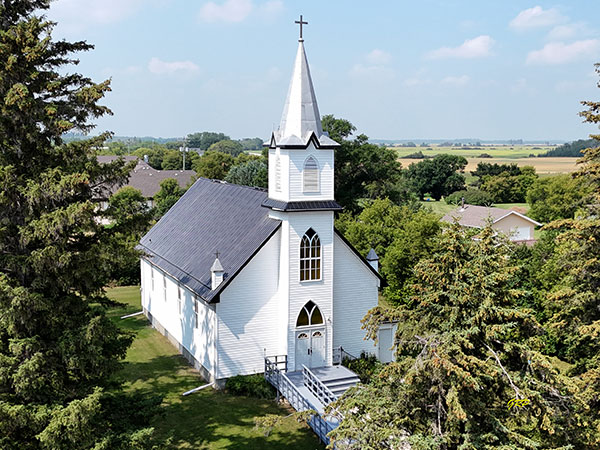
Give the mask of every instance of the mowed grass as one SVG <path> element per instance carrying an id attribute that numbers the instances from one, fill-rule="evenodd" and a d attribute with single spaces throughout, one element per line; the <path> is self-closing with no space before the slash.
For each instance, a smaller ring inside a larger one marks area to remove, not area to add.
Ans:
<path id="1" fill-rule="evenodd" d="M 429 208 L 434 212 L 439 214 L 444 215 L 457 208 L 458 208 L 458 205 L 448 204 L 442 200 L 440 201 L 422 201 L 421 203 L 424 207 Z M 529 205 L 526 203 L 506 203 L 502 204 L 495 204 L 492 206 L 504 209 L 518 211 L 519 213 L 526 214 L 529 209 Z"/>
<path id="2" fill-rule="evenodd" d="M 285 419 L 283 425 L 273 430 L 268 437 L 254 427 L 254 417 L 270 414 L 289 415 L 291 411 L 278 406 L 274 401 L 235 396 L 208 388 L 183 398 L 182 393 L 206 383 L 194 369 L 178 353 L 165 337 L 149 326 L 144 315 L 123 319 L 119 317 L 141 310 L 139 287 L 119 287 L 108 289 L 108 296 L 127 305 L 122 308 L 114 308 L 108 315 L 121 327 L 135 333 L 136 337 L 128 352 L 124 366 L 119 375 L 128 390 L 164 396 L 163 404 L 164 415 L 155 419 L 153 425 L 158 437 L 165 440 L 172 436 L 173 448 L 192 449 L 323 449 L 322 445 L 308 427 L 290 418 Z"/>

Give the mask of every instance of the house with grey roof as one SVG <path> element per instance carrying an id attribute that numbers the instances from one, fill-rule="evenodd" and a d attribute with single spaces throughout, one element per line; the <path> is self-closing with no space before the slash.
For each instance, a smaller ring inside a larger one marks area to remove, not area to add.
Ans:
<path id="1" fill-rule="evenodd" d="M 334 151 L 338 144 L 323 131 L 303 41 L 300 40 L 280 126 L 267 142 L 269 163 L 268 190 L 199 178 L 140 241 L 142 308 L 148 318 L 210 382 L 220 383 L 231 376 L 278 371 L 281 376 L 269 379 L 282 381 L 302 398 L 320 411 L 336 396 L 358 381 L 356 375 L 339 365 L 342 355 L 360 355 L 362 351 L 378 354 L 380 349 L 373 341 L 365 340 L 360 320 L 378 303 L 378 291 L 383 281 L 377 269 L 377 255 L 372 250 L 366 259 L 334 228 L 334 213 L 342 209 L 334 198 Z M 321 398 L 310 390 L 325 384 L 333 397 Z"/>
<path id="2" fill-rule="evenodd" d="M 534 233 L 534 228 L 542 224 L 516 211 L 494 207 L 480 206 L 464 204 L 444 216 L 441 220 L 448 223 L 452 223 L 456 221 L 462 226 L 472 228 L 484 228 L 489 221 L 493 229 L 508 236 L 511 241 L 525 243 L 531 243 L 535 242 Z"/>
<path id="3" fill-rule="evenodd" d="M 119 158 L 123 158 L 126 162 L 137 161 L 136 165 L 129 175 L 128 181 L 124 186 L 130 186 L 141 191 L 142 195 L 147 201 L 149 207 L 154 207 L 154 197 L 160 189 L 160 183 L 164 180 L 170 178 L 175 179 L 180 187 L 185 188 L 191 183 L 196 174 L 194 170 L 158 170 L 153 168 L 146 162 L 140 159 L 136 156 L 126 155 L 128 156 L 100 155 L 96 159 L 102 164 L 104 164 L 112 162 Z M 101 202 L 103 211 L 108 207 L 108 198 L 97 199 Z M 117 191 L 121 186 L 113 186 L 108 193 L 111 195 Z"/>

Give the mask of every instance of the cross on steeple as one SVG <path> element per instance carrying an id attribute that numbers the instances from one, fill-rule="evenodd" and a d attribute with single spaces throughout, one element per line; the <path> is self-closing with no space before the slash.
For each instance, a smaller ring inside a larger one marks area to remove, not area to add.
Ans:
<path id="1" fill-rule="evenodd" d="M 220 254 L 219 251 L 216 251 L 215 254 L 217 259 L 218 259 Z"/>
<path id="2" fill-rule="evenodd" d="M 300 15 L 300 19 L 299 21 L 295 21 L 295 23 L 300 25 L 300 36 L 299 41 L 303 41 L 303 32 L 302 34 L 303 29 L 303 25 L 305 25 L 309 23 L 304 21 L 303 22 L 303 17 L 304 16 Z"/>

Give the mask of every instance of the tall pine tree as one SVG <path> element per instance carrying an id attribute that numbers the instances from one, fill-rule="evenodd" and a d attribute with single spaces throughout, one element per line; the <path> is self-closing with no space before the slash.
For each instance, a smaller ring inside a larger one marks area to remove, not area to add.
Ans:
<path id="1" fill-rule="evenodd" d="M 577 384 L 557 371 L 540 351 L 539 336 L 544 332 L 530 311 L 518 307 L 518 298 L 524 294 L 519 287 L 518 272 L 509 259 L 510 243 L 497 237 L 490 225 L 474 240 L 455 224 L 440 236 L 435 254 L 417 265 L 414 272 L 415 283 L 410 301 L 388 310 L 377 308 L 368 315 L 365 324 L 371 337 L 375 339 L 378 326 L 382 321 L 394 319 L 399 321 L 396 337 L 397 360 L 382 370 L 372 383 L 350 392 L 333 406 L 344 416 L 340 426 L 330 434 L 338 448 L 375 449 L 389 448 L 436 449 L 502 449 L 507 450 L 549 448 L 586 448 L 588 440 L 582 418 L 582 405 Z"/>
<path id="2" fill-rule="evenodd" d="M 129 169 L 119 162 L 102 166 L 97 163 L 94 148 L 101 145 L 106 136 L 66 144 L 62 139 L 63 133 L 74 130 L 88 133 L 92 128 L 91 120 L 111 111 L 97 103 L 110 90 L 108 80 L 98 84 L 80 74 L 68 72 L 69 67 L 79 62 L 71 56 L 74 52 L 91 50 L 92 46 L 84 42 L 53 41 L 51 37 L 53 24 L 38 13 L 48 8 L 50 0 L 0 0 L 0 449 L 65 448 L 127 448 L 142 445 L 151 430 L 131 431 L 146 423 L 146 403 L 136 402 L 136 416 L 122 406 L 139 400 L 104 391 L 131 342 L 131 336 L 121 331 L 105 317 L 102 306 L 109 303 L 103 290 L 111 264 L 110 251 L 118 251 L 114 230 L 100 226 L 96 217 L 97 204 L 92 200 L 109 186 L 123 182 Z"/>

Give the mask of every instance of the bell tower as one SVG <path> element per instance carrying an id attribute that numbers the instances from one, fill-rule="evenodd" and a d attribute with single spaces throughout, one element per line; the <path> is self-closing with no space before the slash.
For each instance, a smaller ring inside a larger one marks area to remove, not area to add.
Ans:
<path id="1" fill-rule="evenodd" d="M 323 132 L 320 115 L 305 51 L 301 28 L 299 42 L 288 92 L 279 128 L 273 132 L 269 143 L 269 183 L 268 196 L 261 206 L 271 209 L 268 216 L 281 221 L 279 287 L 282 309 L 282 322 L 287 324 L 287 350 L 289 370 L 301 370 L 303 365 L 310 367 L 318 367 L 332 364 L 333 332 L 334 211 L 342 209 L 334 198 L 334 150 L 340 145 Z M 301 27 L 306 24 L 301 18 L 297 22 Z"/>
<path id="2" fill-rule="evenodd" d="M 277 203 L 328 201 L 334 203 L 334 149 L 340 145 L 323 132 L 320 116 L 302 36 L 302 25 L 307 24 L 301 19 L 297 22 L 301 28 L 300 37 L 290 84 L 279 128 L 273 132 L 269 144 L 269 199 Z"/>

